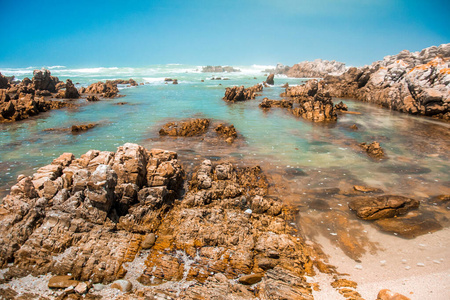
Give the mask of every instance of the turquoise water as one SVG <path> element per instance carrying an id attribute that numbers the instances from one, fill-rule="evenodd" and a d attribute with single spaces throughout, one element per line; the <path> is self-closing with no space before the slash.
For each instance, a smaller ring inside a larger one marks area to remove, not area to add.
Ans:
<path id="1" fill-rule="evenodd" d="M 267 66 L 238 67 L 244 72 L 225 74 L 200 73 L 201 66 L 171 65 L 160 65 L 144 68 L 109 68 L 73 69 L 62 67 L 52 67 L 52 74 L 63 80 L 70 78 L 81 87 L 100 80 L 133 78 L 138 82 L 147 82 L 144 86 L 130 87 L 120 86 L 123 98 L 90 103 L 78 99 L 79 108 L 54 110 L 18 123 L 0 124 L 0 194 L 5 195 L 19 174 L 31 175 L 35 169 L 50 162 L 64 152 L 71 152 L 78 156 L 91 149 L 115 151 L 117 147 L 127 142 L 137 143 L 150 148 L 155 147 L 179 151 L 181 160 L 187 163 L 209 156 L 225 159 L 229 158 L 246 163 L 260 163 L 269 174 L 278 175 L 289 181 L 295 193 L 304 188 L 348 187 L 352 184 L 364 184 L 379 187 L 391 192 L 419 197 L 450 193 L 449 152 L 450 147 L 449 124 L 389 111 L 366 103 L 344 100 L 351 110 L 362 114 L 342 114 L 336 123 L 324 125 L 311 123 L 293 116 L 281 109 L 275 109 L 265 112 L 257 106 L 264 96 L 278 100 L 284 83 L 301 84 L 303 79 L 275 77 L 275 86 L 264 89 L 262 95 L 251 101 L 231 104 L 222 100 L 226 86 L 238 85 L 251 86 L 266 80 L 263 71 Z M 192 117 L 204 117 L 233 124 L 241 135 L 242 141 L 234 146 L 215 145 L 195 139 L 159 139 L 158 132 L 164 122 L 184 119 Z M 359 150 L 358 143 L 378 141 L 386 151 L 389 159 L 383 162 L 374 162 Z M 76 135 L 62 131 L 44 131 L 50 128 L 70 128 L 72 124 L 99 123 L 97 127 L 84 133 Z M 20 79 L 26 76 L 31 77 L 33 68 L 24 69 L 0 69 L 4 75 L 15 75 Z M 293 168 L 302 172 L 303 176 L 286 179 Z M 163 84 L 166 77 L 178 79 L 179 85 Z M 348 128 L 356 123 L 360 130 L 354 131 Z M 230 80 L 210 80 L 213 76 L 225 78 Z M 127 105 L 113 105 L 118 102 L 127 102 Z"/>

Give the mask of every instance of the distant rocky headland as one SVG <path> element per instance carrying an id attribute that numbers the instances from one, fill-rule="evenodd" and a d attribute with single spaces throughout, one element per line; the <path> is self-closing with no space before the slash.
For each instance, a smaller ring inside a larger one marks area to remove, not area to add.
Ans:
<path id="1" fill-rule="evenodd" d="M 238 69 L 236 69 L 230 66 L 207 66 L 202 68 L 202 72 L 207 73 L 212 73 L 229 72 L 240 72 L 240 70 Z"/>
<path id="2" fill-rule="evenodd" d="M 301 62 L 290 67 L 278 63 L 275 69 L 267 69 L 263 72 L 278 74 L 283 74 L 289 77 L 300 78 L 321 78 L 327 75 L 340 75 L 344 73 L 347 69 L 345 63 L 335 61 L 331 61 L 319 59 L 317 59 L 312 62 L 308 61 Z"/>

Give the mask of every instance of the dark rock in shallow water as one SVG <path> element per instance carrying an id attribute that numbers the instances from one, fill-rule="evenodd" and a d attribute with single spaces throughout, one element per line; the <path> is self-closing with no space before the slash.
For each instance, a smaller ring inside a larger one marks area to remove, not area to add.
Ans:
<path id="1" fill-rule="evenodd" d="M 410 164 L 408 165 L 397 165 L 383 166 L 378 168 L 378 171 L 385 172 L 385 173 L 402 174 L 426 174 L 431 172 L 431 169 L 422 166 Z"/>
<path id="2" fill-rule="evenodd" d="M 310 209 L 315 209 L 321 211 L 326 211 L 330 210 L 330 206 L 325 200 L 317 199 L 315 200 L 311 200 L 313 201 L 308 202 L 308 205 Z"/>
<path id="3" fill-rule="evenodd" d="M 259 84 L 255 85 L 246 89 L 244 86 L 238 87 L 237 86 L 231 87 L 226 88 L 225 95 L 223 99 L 227 101 L 233 102 L 238 101 L 243 101 L 253 99 L 256 97 L 256 93 L 262 91 L 263 89 L 263 85 Z"/>
<path id="4" fill-rule="evenodd" d="M 98 125 L 96 124 L 91 123 L 91 124 L 73 125 L 71 128 L 71 132 L 74 133 L 79 133 L 91 129 Z"/>
<path id="5" fill-rule="evenodd" d="M 214 129 L 218 135 L 225 139 L 227 143 L 232 144 L 234 141 L 238 136 L 237 132 L 233 124 L 228 126 L 224 124 L 220 124 L 218 125 L 217 125 L 215 129 Z"/>
<path id="6" fill-rule="evenodd" d="M 339 111 L 348 111 L 348 108 L 346 104 L 345 105 L 342 101 L 340 102 L 339 103 L 335 105 L 335 109 Z"/>
<path id="7" fill-rule="evenodd" d="M 352 188 L 356 191 L 357 191 L 365 193 L 383 193 L 384 191 L 382 189 L 370 187 L 368 186 L 364 186 L 356 185 Z"/>
<path id="8" fill-rule="evenodd" d="M 374 224 L 381 230 L 387 232 L 393 233 L 402 237 L 407 238 L 414 238 L 421 235 L 437 231 L 443 229 L 442 225 L 431 216 L 424 216 L 419 214 L 415 216 L 409 217 L 408 215 L 395 218 L 381 219 L 374 221 Z"/>
<path id="9" fill-rule="evenodd" d="M 365 220 L 373 220 L 385 218 L 389 218 L 400 215 L 405 214 L 410 210 L 415 209 L 419 207 L 419 201 L 401 196 L 389 195 L 382 195 L 384 196 L 370 197 L 363 197 L 353 200 L 349 202 L 349 208 L 356 212 L 357 216 Z"/>
<path id="10" fill-rule="evenodd" d="M 370 156 L 370 157 L 378 159 L 385 159 L 386 157 L 384 150 L 380 145 L 378 142 L 375 141 L 370 144 L 365 143 L 365 142 L 358 145 Z"/>
<path id="11" fill-rule="evenodd" d="M 274 85 L 274 74 L 271 74 L 267 77 L 266 82 L 269 86 L 270 85 Z"/>
<path id="12" fill-rule="evenodd" d="M 274 107 L 288 108 L 288 109 L 293 107 L 293 105 L 292 101 L 282 100 L 274 100 L 266 98 L 264 98 L 262 102 L 258 106 L 264 109 L 268 109 Z"/>
<path id="13" fill-rule="evenodd" d="M 307 176 L 307 175 L 302 169 L 298 168 L 287 168 L 286 167 L 284 176 L 289 179 L 291 179 L 295 178 L 299 176 Z"/>

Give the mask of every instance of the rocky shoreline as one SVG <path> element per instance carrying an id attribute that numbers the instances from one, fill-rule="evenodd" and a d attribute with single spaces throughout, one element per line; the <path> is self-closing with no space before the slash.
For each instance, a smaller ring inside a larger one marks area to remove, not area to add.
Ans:
<path id="1" fill-rule="evenodd" d="M 138 297 L 156 297 L 162 292 L 170 299 L 196 299 L 200 295 L 206 299 L 234 297 L 241 299 L 312 299 L 312 287 L 303 276 L 315 276 L 314 266 L 335 276 L 332 286 L 349 300 L 359 298 L 355 283 L 347 279 L 319 260 L 315 250 L 306 244 L 291 224 L 297 210 L 268 195 L 269 183 L 260 167 L 239 167 L 226 162 L 215 164 L 205 159 L 188 180 L 175 152 L 160 150 L 148 150 L 135 144 L 124 144 L 116 153 L 92 150 L 77 159 L 70 153 L 63 154 L 48 165 L 41 168 L 32 176 L 19 176 L 17 183 L 1 204 L 0 225 L 4 234 L 0 239 L 1 266 L 3 286 L 15 278 L 53 274 L 48 283 L 48 293 L 60 299 L 77 299 L 88 296 L 97 299 L 96 292 L 100 285 L 110 284 L 126 293 L 122 299 L 134 299 Z M 128 265 L 143 255 L 145 267 L 132 279 L 126 279 Z M 15 295 L 13 289 L 0 288 L 0 295 Z M 29 295 L 30 299 L 39 295 Z"/>
<path id="2" fill-rule="evenodd" d="M 13 122 L 23 120 L 28 118 L 50 110 L 77 106 L 69 100 L 78 99 L 85 96 L 88 102 L 92 102 L 100 100 L 99 98 L 113 98 L 120 97 L 119 93 L 118 84 L 125 84 L 131 86 L 138 86 L 137 82 L 133 79 L 125 80 L 117 80 L 93 83 L 86 88 L 84 87 L 77 89 L 71 80 L 67 79 L 65 84 L 56 77 L 52 76 L 49 70 L 44 69 L 42 70 L 34 70 L 32 80 L 26 77 L 20 82 L 14 81 L 14 77 L 8 78 L 0 73 L 0 123 L 5 122 Z"/>
<path id="3" fill-rule="evenodd" d="M 335 76 L 328 74 L 320 81 L 318 87 L 302 91 L 303 96 L 313 92 L 329 93 L 332 97 L 343 98 L 351 98 L 380 105 L 387 108 L 411 114 L 427 116 L 448 121 L 450 117 L 450 44 L 443 44 L 438 47 L 434 46 L 412 53 L 405 50 L 396 55 L 386 57 L 382 60 L 373 63 L 369 66 L 357 68 L 351 68 L 341 75 Z"/>

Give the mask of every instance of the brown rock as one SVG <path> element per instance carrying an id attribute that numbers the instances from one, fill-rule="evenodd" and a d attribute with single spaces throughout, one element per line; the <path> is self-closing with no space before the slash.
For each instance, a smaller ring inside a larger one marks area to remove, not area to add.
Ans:
<path id="1" fill-rule="evenodd" d="M 150 249 L 154 244 L 156 240 L 156 237 L 154 233 L 151 233 L 147 234 L 142 243 L 141 246 L 144 249 Z"/>
<path id="2" fill-rule="evenodd" d="M 93 102 L 99 101 L 99 98 L 97 96 L 93 95 L 89 95 L 88 97 L 87 95 L 86 101 Z"/>
<path id="3" fill-rule="evenodd" d="M 116 280 L 111 284 L 111 288 L 119 289 L 119 290 L 123 292 L 127 292 L 131 291 L 132 287 L 132 285 L 130 281 L 126 280 Z"/>
<path id="4" fill-rule="evenodd" d="M 260 282 L 263 276 L 262 274 L 248 274 L 250 275 L 245 275 L 238 278 L 239 283 L 247 285 L 252 285 L 258 282 Z"/>
<path id="5" fill-rule="evenodd" d="M 422 235 L 437 231 L 443 228 L 442 225 L 431 216 L 419 214 L 410 216 L 409 215 L 401 216 L 394 218 L 380 219 L 375 221 L 374 224 L 381 230 L 387 232 L 393 233 L 402 237 L 411 239 L 416 237 Z"/>
<path id="6" fill-rule="evenodd" d="M 266 82 L 269 86 L 270 85 L 274 85 L 274 74 L 271 74 L 267 77 Z"/>
<path id="7" fill-rule="evenodd" d="M 365 142 L 358 145 L 364 150 L 365 150 L 368 155 L 373 158 L 380 159 L 386 159 L 386 157 L 385 153 L 383 149 L 378 142 L 375 141 L 368 145 Z"/>
<path id="8" fill-rule="evenodd" d="M 56 97 L 58 98 L 75 99 L 76 99 L 80 97 L 80 95 L 78 91 L 75 87 L 70 79 L 67 79 L 65 86 L 65 89 L 59 89 L 58 93 Z"/>
<path id="9" fill-rule="evenodd" d="M 398 293 L 395 293 L 391 291 L 388 289 L 383 289 L 378 293 L 377 298 L 376 300 L 409 300 L 411 299 L 407 297 Z"/>
<path id="10" fill-rule="evenodd" d="M 353 186 L 353 188 L 355 191 L 359 191 L 365 193 L 383 193 L 384 191 L 378 188 L 368 187 L 370 186 L 364 186 L 357 185 Z"/>
<path id="11" fill-rule="evenodd" d="M 238 87 L 235 86 L 226 88 L 225 95 L 223 99 L 230 102 L 243 101 L 253 99 L 256 97 L 256 93 L 262 91 L 264 85 L 258 84 L 254 86 L 246 89 L 244 86 Z"/>
<path id="12" fill-rule="evenodd" d="M 235 139 L 236 139 L 238 135 L 234 125 L 230 125 L 228 126 L 224 124 L 220 124 L 218 125 L 217 125 L 215 129 L 214 129 L 218 135 L 225 139 L 229 144 L 233 143 Z"/>
<path id="13" fill-rule="evenodd" d="M 75 287 L 79 284 L 79 281 L 75 280 L 72 279 L 74 278 L 70 275 L 64 275 L 60 276 L 54 276 L 49 280 L 48 285 L 49 288 L 60 288 L 62 289 L 70 287 L 70 286 Z"/>
<path id="14" fill-rule="evenodd" d="M 346 104 L 345 105 L 342 101 L 340 102 L 339 103 L 335 105 L 335 109 L 338 111 L 348 111 L 348 108 Z"/>
<path id="15" fill-rule="evenodd" d="M 308 100 L 301 102 L 299 107 L 292 109 L 291 112 L 296 116 L 315 122 L 332 121 L 336 121 L 337 117 L 336 113 L 334 109 L 333 103 L 329 94 L 325 94 L 317 93 L 312 100 Z"/>
<path id="16" fill-rule="evenodd" d="M 95 127 L 98 124 L 94 124 L 90 123 L 92 124 L 73 125 L 72 124 L 71 131 L 73 133 L 77 133 L 81 132 L 86 131 Z"/>
<path id="17" fill-rule="evenodd" d="M 288 108 L 288 109 L 293 107 L 293 105 L 292 101 L 280 100 L 273 100 L 266 98 L 264 98 L 262 102 L 258 106 L 264 109 L 268 109 L 274 107 Z"/>
<path id="18" fill-rule="evenodd" d="M 390 218 L 399 215 L 406 214 L 409 210 L 414 209 L 419 207 L 419 201 L 413 199 L 400 196 L 388 195 L 382 195 L 384 196 L 370 197 L 365 197 L 353 200 L 349 202 L 349 208 L 356 212 L 357 216 L 363 219 L 368 220 L 373 220 L 385 218 Z"/>
<path id="19" fill-rule="evenodd" d="M 160 129 L 159 134 L 162 136 L 166 135 L 173 136 L 178 136 L 189 137 L 203 134 L 207 131 L 209 127 L 210 121 L 209 119 L 193 119 L 183 122 L 171 122 L 166 124 Z"/>

